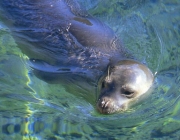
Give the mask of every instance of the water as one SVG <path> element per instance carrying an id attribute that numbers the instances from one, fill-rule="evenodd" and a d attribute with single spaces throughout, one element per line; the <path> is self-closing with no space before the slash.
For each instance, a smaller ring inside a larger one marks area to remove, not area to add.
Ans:
<path id="1" fill-rule="evenodd" d="M 141 0 L 129 1 L 130 0 L 122 1 L 112 0 L 111 2 L 107 0 L 89 0 L 85 2 L 77 0 L 94 16 L 100 19 L 111 27 L 121 39 L 126 47 L 130 49 L 139 60 L 147 64 L 156 75 L 155 82 L 151 94 L 140 99 L 126 112 L 112 115 L 100 115 L 95 109 L 95 100 L 93 99 L 91 103 L 80 96 L 73 94 L 67 92 L 62 84 L 49 84 L 39 79 L 32 74 L 31 70 L 27 64 L 27 58 L 19 49 L 9 30 L 1 18 L 0 25 L 0 92 L 1 96 L 0 101 L 0 140 L 21 140 L 49 140 L 72 139 L 150 139 L 180 139 L 180 74 L 179 70 L 180 66 L 179 56 L 180 52 L 180 17 L 179 13 L 180 9 L 180 2 L 177 0 L 170 1 L 166 0 L 160 1 L 156 0 L 146 1 Z M 73 87 L 68 91 L 73 91 Z"/>

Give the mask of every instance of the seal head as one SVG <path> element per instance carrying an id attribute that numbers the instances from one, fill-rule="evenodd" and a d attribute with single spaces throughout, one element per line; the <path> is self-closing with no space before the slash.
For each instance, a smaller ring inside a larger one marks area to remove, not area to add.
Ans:
<path id="1" fill-rule="evenodd" d="M 134 60 L 122 60 L 117 63 L 117 64 L 113 66 L 109 66 L 107 71 L 107 75 L 102 78 L 101 82 L 102 84 L 100 90 L 100 95 L 98 99 L 97 106 L 98 109 L 101 113 L 106 114 L 110 114 L 126 110 L 129 103 L 130 102 L 134 99 L 147 92 L 148 90 L 151 86 L 153 82 L 153 75 L 151 71 L 144 65 Z"/>

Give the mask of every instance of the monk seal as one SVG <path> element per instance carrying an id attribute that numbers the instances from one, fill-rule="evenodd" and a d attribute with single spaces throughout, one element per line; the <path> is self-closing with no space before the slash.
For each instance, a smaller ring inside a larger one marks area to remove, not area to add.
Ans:
<path id="1" fill-rule="evenodd" d="M 110 114 L 125 110 L 128 103 L 132 101 L 132 99 L 137 97 L 145 93 L 151 85 L 153 80 L 153 76 L 150 70 L 144 65 L 134 60 L 129 60 L 133 58 L 133 57 L 123 45 L 112 29 L 105 24 L 90 15 L 74 0 L 26 0 L 1 0 L 1 16 L 8 22 L 6 22 L 10 29 L 19 47 L 29 58 L 30 63 L 28 63 L 33 69 L 36 74 L 43 79 L 46 80 L 52 79 L 52 77 L 56 78 L 62 82 L 66 81 L 78 85 L 79 89 L 83 89 L 82 85 L 87 82 L 95 83 L 101 77 L 100 84 L 102 81 L 101 88 L 99 91 L 100 95 L 98 99 L 97 107 L 101 114 Z M 87 92 L 86 96 L 92 99 L 92 92 Z M 65 86 L 71 86 L 71 84 L 64 83 Z M 82 92 L 86 92 L 86 90 L 82 90 Z"/>
<path id="2" fill-rule="evenodd" d="M 109 66 L 107 72 L 106 76 L 102 79 L 101 83 L 102 83 L 100 91 L 100 95 L 97 103 L 97 107 L 100 112 L 104 114 L 110 114 L 121 111 L 126 110 L 129 102 L 147 92 L 147 91 L 151 86 L 153 82 L 153 75 L 151 71 L 144 65 L 134 60 L 122 60 L 112 66 Z"/>

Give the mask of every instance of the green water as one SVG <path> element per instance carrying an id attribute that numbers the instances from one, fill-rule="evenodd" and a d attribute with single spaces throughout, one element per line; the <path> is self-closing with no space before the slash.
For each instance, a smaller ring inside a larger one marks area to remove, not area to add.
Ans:
<path id="1" fill-rule="evenodd" d="M 112 140 L 117 139 L 128 140 L 141 139 L 172 139 L 176 140 L 180 139 L 180 71 L 180 63 L 179 59 L 180 49 L 180 17 L 179 13 L 180 9 L 180 1 L 176 0 L 160 0 L 162 1 L 154 0 L 150 1 L 136 0 L 132 1 L 128 0 L 97 0 L 87 0 L 86 2 L 77 0 L 94 16 L 100 19 L 111 27 L 121 39 L 126 47 L 130 49 L 138 59 L 148 65 L 156 75 L 154 86 L 151 93 L 147 96 L 143 97 L 130 107 L 126 112 L 112 115 L 101 115 L 97 113 L 94 107 L 95 103 L 91 104 L 84 99 L 66 91 L 62 85 L 58 84 L 49 84 L 37 78 L 32 72 L 26 62 L 27 58 L 24 54 L 22 54 L 6 25 L 0 20 L 0 110 L 0 140 L 50 140 L 73 139 L 108 139 Z"/>

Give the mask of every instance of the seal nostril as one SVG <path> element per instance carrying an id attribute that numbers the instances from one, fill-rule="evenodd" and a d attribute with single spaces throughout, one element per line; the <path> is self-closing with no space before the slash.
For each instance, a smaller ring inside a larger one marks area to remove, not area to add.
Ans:
<path id="1" fill-rule="evenodd" d="M 109 101 L 107 101 L 104 106 L 106 109 L 107 105 L 108 107 Z"/>
<path id="2" fill-rule="evenodd" d="M 101 112 L 103 114 L 110 114 L 112 109 L 113 109 L 112 106 L 113 108 L 112 101 L 110 98 L 106 97 L 102 97 L 101 99 L 100 97 L 100 101 L 99 99 L 97 104 L 99 112 Z"/>
<path id="3" fill-rule="evenodd" d="M 104 101 L 104 105 L 103 103 L 102 107 L 103 113 L 105 109 L 106 110 L 108 107 L 109 101 L 105 102 Z"/>

